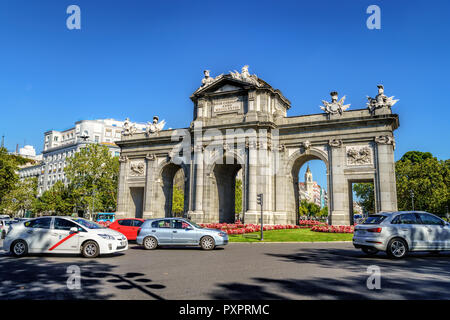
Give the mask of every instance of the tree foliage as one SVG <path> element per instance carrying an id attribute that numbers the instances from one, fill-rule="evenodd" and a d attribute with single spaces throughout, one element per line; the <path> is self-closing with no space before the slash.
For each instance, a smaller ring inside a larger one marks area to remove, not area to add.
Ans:
<path id="1" fill-rule="evenodd" d="M 327 217 L 329 213 L 328 211 L 328 207 L 326 206 L 322 208 L 318 214 L 319 217 Z"/>
<path id="2" fill-rule="evenodd" d="M 34 209 L 34 205 L 36 200 L 37 192 L 37 178 L 28 178 L 26 179 L 17 181 L 12 190 L 7 194 L 3 197 L 1 206 L 4 213 L 11 215 L 14 215 L 20 211 L 21 211 L 24 215 L 25 211 L 30 211 Z"/>
<path id="3" fill-rule="evenodd" d="M 173 189 L 172 213 L 174 217 L 182 217 L 184 212 L 184 193 L 182 189 L 177 185 L 174 184 Z"/>
<path id="4" fill-rule="evenodd" d="M 0 207 L 4 207 L 4 197 L 14 190 L 18 181 L 18 176 L 16 172 L 18 169 L 18 165 L 14 157 L 10 156 L 5 148 L 0 148 Z"/>
<path id="5" fill-rule="evenodd" d="M 405 154 L 400 160 L 396 162 L 396 179 L 398 206 L 399 210 L 412 210 L 412 201 L 411 190 L 414 195 L 414 209 L 426 211 L 433 213 L 442 215 L 447 212 L 447 208 L 450 204 L 450 160 L 443 161 L 439 160 L 428 153 L 413 151 Z"/>
<path id="6" fill-rule="evenodd" d="M 65 185 L 62 181 L 57 181 L 50 189 L 46 191 L 36 200 L 34 204 L 34 208 L 36 212 L 52 214 L 59 215 L 70 215 L 73 213 L 74 205 L 75 201 L 74 200 L 73 194 L 69 187 Z"/>
<path id="7" fill-rule="evenodd" d="M 299 205 L 299 212 L 300 216 L 318 216 L 320 212 L 320 206 L 314 203 L 306 201 L 307 200 L 302 200 Z"/>
<path id="8" fill-rule="evenodd" d="M 242 213 L 242 180 L 240 179 L 236 179 L 235 192 L 235 213 L 238 214 Z"/>
<path id="9" fill-rule="evenodd" d="M 354 183 L 353 186 L 353 191 L 358 198 L 360 199 L 359 204 L 360 204 L 362 208 L 364 213 L 373 214 L 374 212 L 375 200 L 374 187 L 373 183 Z"/>
<path id="10" fill-rule="evenodd" d="M 69 182 L 68 188 L 72 189 L 74 204 L 77 208 L 84 208 L 89 207 L 91 211 L 114 211 L 116 208 L 119 167 L 118 158 L 110 155 L 108 147 L 95 144 L 91 144 L 82 149 L 67 160 L 67 164 L 64 170 Z"/>

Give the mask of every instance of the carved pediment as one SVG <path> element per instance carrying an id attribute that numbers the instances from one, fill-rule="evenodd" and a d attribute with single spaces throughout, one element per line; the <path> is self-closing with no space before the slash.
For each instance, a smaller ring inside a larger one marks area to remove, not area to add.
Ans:
<path id="1" fill-rule="evenodd" d="M 253 87 L 257 88 L 256 85 L 232 78 L 231 75 L 221 75 L 214 80 L 210 83 L 201 87 L 195 91 L 191 97 L 192 100 L 195 100 L 205 95 L 230 91 L 241 90 L 247 90 Z"/>
<path id="2" fill-rule="evenodd" d="M 213 91 L 217 93 L 221 92 L 224 92 L 238 90 L 242 89 L 243 88 L 234 85 L 228 84 L 226 84 L 221 87 L 220 86 L 217 90 Z"/>

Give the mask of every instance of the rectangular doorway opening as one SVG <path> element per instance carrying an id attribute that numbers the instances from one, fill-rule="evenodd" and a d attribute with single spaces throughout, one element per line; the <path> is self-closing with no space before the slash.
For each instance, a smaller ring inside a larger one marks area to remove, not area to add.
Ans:
<path id="1" fill-rule="evenodd" d="M 137 218 L 142 218 L 143 216 L 143 209 L 144 191 L 144 187 L 130 187 L 130 194 L 132 199 L 132 203 L 131 212 L 135 211 L 134 212 L 134 217 Z"/>
<path id="2" fill-rule="evenodd" d="M 369 215 L 373 214 L 377 212 L 374 185 L 374 181 L 370 179 L 368 180 L 353 180 L 349 181 L 349 190 L 352 190 L 349 194 L 350 224 L 353 225 L 360 222 Z"/>

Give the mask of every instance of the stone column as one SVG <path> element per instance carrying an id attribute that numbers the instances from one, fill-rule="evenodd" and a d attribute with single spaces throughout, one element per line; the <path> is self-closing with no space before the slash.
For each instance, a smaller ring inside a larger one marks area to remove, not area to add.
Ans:
<path id="1" fill-rule="evenodd" d="M 154 217 L 154 202 L 155 196 L 154 198 L 155 189 L 154 191 L 156 177 L 155 176 L 155 171 L 157 162 L 155 154 L 147 154 L 146 158 L 146 177 L 144 193 L 144 206 L 143 219 L 150 219 Z"/>
<path id="2" fill-rule="evenodd" d="M 290 180 L 291 171 L 285 172 L 284 168 L 286 165 L 286 149 L 285 145 L 279 145 L 275 151 L 274 155 L 277 160 L 274 179 L 275 179 L 274 188 L 275 198 L 274 209 L 277 215 L 285 217 L 287 223 L 292 224 L 296 224 L 296 215 L 288 214 L 288 193 L 292 187 L 292 184 Z M 293 201 L 293 198 L 289 198 L 289 201 Z"/>
<path id="3" fill-rule="evenodd" d="M 380 211 L 397 211 L 397 199 L 395 173 L 394 150 L 394 141 L 392 136 L 388 136 L 375 137 L 377 157 L 376 167 L 377 175 L 377 180 L 375 184 L 377 188 L 376 192 L 378 196 L 379 202 L 377 209 Z"/>
<path id="4" fill-rule="evenodd" d="M 128 160 L 127 156 L 120 156 L 119 159 L 120 165 L 119 174 L 118 189 L 117 202 L 116 217 L 117 219 L 126 217 L 130 217 L 132 216 L 129 210 L 129 188 L 127 182 Z"/>
<path id="5" fill-rule="evenodd" d="M 248 175 L 247 179 L 248 185 L 248 197 L 247 201 L 248 205 L 247 210 L 245 214 L 245 223 L 258 223 L 259 216 L 260 212 L 257 207 L 257 190 L 258 178 L 257 174 L 258 164 L 257 145 L 256 141 L 250 141 L 248 144 L 248 152 L 249 156 L 248 167 Z"/>
<path id="6" fill-rule="evenodd" d="M 190 213 L 193 220 L 197 222 L 202 222 L 204 214 L 203 207 L 204 178 L 204 168 L 203 149 L 203 145 L 194 146 L 194 167 L 195 177 L 194 190 L 195 200 L 194 211 Z"/>
<path id="7" fill-rule="evenodd" d="M 330 164 L 329 166 L 331 171 L 330 176 L 330 185 L 331 189 L 329 192 L 329 201 L 331 208 L 329 208 L 331 215 L 331 224 L 336 225 L 350 225 L 349 197 L 348 184 L 344 175 L 345 157 L 345 149 L 341 140 L 333 139 L 329 141 L 329 158 Z"/>

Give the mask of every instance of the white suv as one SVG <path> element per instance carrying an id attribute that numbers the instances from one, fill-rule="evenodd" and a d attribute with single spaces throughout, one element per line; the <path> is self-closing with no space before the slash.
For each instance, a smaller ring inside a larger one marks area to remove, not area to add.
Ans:
<path id="1" fill-rule="evenodd" d="M 369 255 L 375 254 L 379 251 L 385 251 L 391 258 L 402 258 L 410 251 L 430 251 L 435 252 L 445 250 L 450 250 L 450 224 L 430 213 L 417 211 L 407 211 L 403 212 L 382 212 L 368 217 L 362 224 L 355 226 L 353 241 L 354 248 L 359 248 Z"/>

